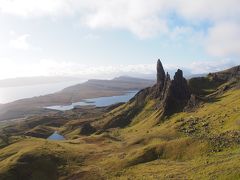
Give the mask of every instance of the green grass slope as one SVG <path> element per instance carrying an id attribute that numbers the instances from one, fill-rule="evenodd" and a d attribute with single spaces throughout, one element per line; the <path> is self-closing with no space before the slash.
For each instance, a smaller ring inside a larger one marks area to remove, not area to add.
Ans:
<path id="1" fill-rule="evenodd" d="M 236 88 L 238 81 L 233 82 L 226 82 L 213 86 L 208 84 L 203 88 L 205 93 L 201 94 L 204 98 L 197 108 L 187 111 L 173 114 L 172 116 L 161 118 L 161 109 L 155 108 L 159 100 L 146 98 L 147 100 L 138 104 L 133 100 L 114 109 L 109 112 L 99 113 L 93 115 L 87 114 L 83 117 L 70 120 L 57 127 L 50 124 L 41 124 L 42 126 L 33 127 L 31 131 L 38 132 L 42 132 L 42 129 L 49 130 L 52 128 L 57 128 L 65 135 L 67 139 L 63 141 L 50 141 L 43 139 L 30 137 L 19 134 L 9 137 L 8 144 L 0 148 L 0 179 L 54 179 L 126 179 L 227 179 L 240 179 L 240 89 Z M 90 122 L 98 131 L 90 136 L 82 136 L 80 133 L 80 128 L 84 121 Z"/>

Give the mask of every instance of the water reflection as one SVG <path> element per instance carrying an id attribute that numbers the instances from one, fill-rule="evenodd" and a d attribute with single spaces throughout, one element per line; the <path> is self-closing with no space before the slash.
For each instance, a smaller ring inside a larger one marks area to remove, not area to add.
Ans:
<path id="1" fill-rule="evenodd" d="M 126 102 L 130 100 L 131 98 L 135 96 L 138 91 L 130 91 L 123 95 L 118 96 L 104 97 L 95 98 L 89 99 L 85 99 L 79 102 L 73 103 L 69 105 L 51 106 L 45 108 L 51 109 L 63 111 L 68 110 L 70 110 L 77 106 L 88 106 L 90 105 L 100 107 L 108 106 L 117 103 L 122 102 Z"/>
<path id="2" fill-rule="evenodd" d="M 58 134 L 58 133 L 56 130 L 52 135 L 47 138 L 49 140 L 64 140 L 65 139 L 62 135 Z"/>

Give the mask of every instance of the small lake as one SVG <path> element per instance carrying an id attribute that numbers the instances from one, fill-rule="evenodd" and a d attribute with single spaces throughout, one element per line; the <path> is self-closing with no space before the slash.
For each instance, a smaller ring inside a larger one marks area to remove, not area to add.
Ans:
<path id="1" fill-rule="evenodd" d="M 85 99 L 79 102 L 73 103 L 69 105 L 64 105 L 52 106 L 47 107 L 45 108 L 50 109 L 64 111 L 73 109 L 74 107 L 81 106 L 90 106 L 103 107 L 111 105 L 117 103 L 124 102 L 128 102 L 131 98 L 135 96 L 138 91 L 136 89 L 135 91 L 131 91 L 126 93 L 126 94 L 118 96 L 104 97 L 95 98 L 89 99 Z"/>
<path id="2" fill-rule="evenodd" d="M 59 134 L 55 131 L 52 135 L 47 138 L 49 140 L 65 140 L 65 138 L 61 135 Z"/>

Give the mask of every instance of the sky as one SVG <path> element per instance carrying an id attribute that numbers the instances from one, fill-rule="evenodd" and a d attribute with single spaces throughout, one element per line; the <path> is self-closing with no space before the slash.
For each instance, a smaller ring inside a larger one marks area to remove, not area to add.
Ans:
<path id="1" fill-rule="evenodd" d="M 234 0 L 162 0 L 0 0 L 0 79 L 35 76 L 69 76 L 92 77 L 111 77 L 122 75 L 154 74 L 157 58 L 161 59 L 164 66 L 167 70 L 181 68 L 193 74 L 198 74 L 221 70 L 236 65 L 240 65 L 240 0 Z"/>

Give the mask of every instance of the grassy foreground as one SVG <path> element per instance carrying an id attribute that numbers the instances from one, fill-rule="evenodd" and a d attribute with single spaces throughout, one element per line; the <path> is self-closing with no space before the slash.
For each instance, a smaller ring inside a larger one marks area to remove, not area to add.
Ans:
<path id="1" fill-rule="evenodd" d="M 96 133 L 90 136 L 82 136 L 77 125 L 83 121 L 77 118 L 57 126 L 44 125 L 45 131 L 49 128 L 63 132 L 67 139 L 63 141 L 50 141 L 43 139 L 20 135 L 10 136 L 7 144 L 4 144 L 4 137 L 0 142 L 2 145 L 0 151 L 0 179 L 34 179 L 32 180 L 42 179 L 50 180 L 59 179 L 150 179 L 240 179 L 240 89 L 227 91 L 202 104 L 192 112 L 181 112 L 164 119 L 159 119 L 161 111 L 156 109 L 156 103 L 154 100 L 148 101 L 137 115 L 132 118 L 130 123 L 123 128 L 112 128 L 100 133 Z M 117 117 L 123 111 L 129 109 L 133 104 L 127 103 L 107 113 L 98 115 L 94 122 L 95 127 L 99 127 L 109 121 L 110 117 Z M 87 118 L 91 121 L 94 119 Z"/>

